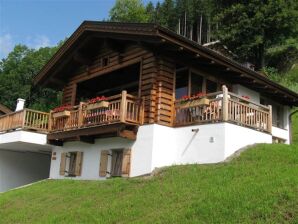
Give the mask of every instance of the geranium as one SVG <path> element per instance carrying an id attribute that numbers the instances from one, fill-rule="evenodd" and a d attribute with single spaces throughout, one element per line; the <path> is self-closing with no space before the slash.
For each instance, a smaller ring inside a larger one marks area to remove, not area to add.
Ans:
<path id="1" fill-rule="evenodd" d="M 62 105 L 53 109 L 53 112 L 56 112 L 54 113 L 58 112 L 62 112 L 67 110 L 71 110 L 72 108 L 72 106 L 68 104 L 66 105 Z"/>
<path id="2" fill-rule="evenodd" d="M 250 98 L 250 96 L 244 95 L 246 96 L 242 96 L 242 98 L 249 100 Z"/>
<path id="3" fill-rule="evenodd" d="M 187 95 L 182 96 L 181 101 L 181 102 L 185 102 L 198 99 L 206 96 L 206 94 L 201 92 L 200 92 L 198 93 L 197 93 L 191 96 L 187 96 Z"/>
<path id="4" fill-rule="evenodd" d="M 104 96 L 100 96 L 102 97 L 96 97 L 89 100 L 88 101 L 89 104 L 91 104 L 103 101 L 107 100 L 108 99 Z"/>

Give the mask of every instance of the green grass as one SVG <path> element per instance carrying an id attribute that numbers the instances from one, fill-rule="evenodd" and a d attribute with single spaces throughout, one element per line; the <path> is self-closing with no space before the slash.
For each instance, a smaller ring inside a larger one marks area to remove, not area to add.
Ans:
<path id="1" fill-rule="evenodd" d="M 259 145 L 242 153 L 241 156 L 227 163 L 208 165 L 197 165 L 175 166 L 168 168 L 151 178 L 115 179 L 104 181 L 91 181 L 49 180 L 24 188 L 8 192 L 0 195 L 0 223 L 298 223 L 298 145 L 291 146 L 275 144 L 276 145 Z"/>
<path id="2" fill-rule="evenodd" d="M 298 144 L 298 111 L 297 113 L 293 115 L 292 120 L 292 137 L 293 143 Z M 298 108 L 295 109 L 298 110 Z"/>

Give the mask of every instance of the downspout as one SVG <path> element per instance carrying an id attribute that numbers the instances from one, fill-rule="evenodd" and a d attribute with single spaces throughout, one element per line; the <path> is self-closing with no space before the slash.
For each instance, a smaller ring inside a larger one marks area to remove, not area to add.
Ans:
<path id="1" fill-rule="evenodd" d="M 297 113 L 298 113 L 298 110 L 296 110 L 292 112 L 289 114 L 289 130 L 290 140 L 290 144 L 292 144 L 292 116 Z"/>

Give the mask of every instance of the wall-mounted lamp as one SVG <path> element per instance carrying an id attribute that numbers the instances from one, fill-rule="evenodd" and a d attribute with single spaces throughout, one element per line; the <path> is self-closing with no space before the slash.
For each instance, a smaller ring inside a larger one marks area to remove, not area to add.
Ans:
<path id="1" fill-rule="evenodd" d="M 212 143 L 214 142 L 214 137 L 210 137 L 209 142 Z"/>
<path id="2" fill-rule="evenodd" d="M 191 129 L 192 132 L 197 132 L 195 133 L 199 132 L 199 128 L 195 129 Z"/>

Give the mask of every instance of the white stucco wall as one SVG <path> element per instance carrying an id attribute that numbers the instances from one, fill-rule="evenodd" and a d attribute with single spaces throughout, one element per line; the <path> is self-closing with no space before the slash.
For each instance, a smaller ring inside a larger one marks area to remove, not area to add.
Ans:
<path id="1" fill-rule="evenodd" d="M 122 138 L 115 138 L 97 139 L 94 144 L 90 144 L 79 142 L 73 142 L 65 143 L 63 147 L 55 147 L 54 152 L 56 152 L 57 160 L 52 160 L 50 177 L 55 179 L 66 178 L 59 175 L 60 162 L 61 152 L 80 151 L 84 152 L 82 173 L 80 177 L 74 177 L 74 179 L 105 179 L 99 177 L 99 167 L 101 150 L 106 150 L 131 148 L 131 177 L 143 175 L 152 172 L 155 168 L 177 164 L 191 164 L 196 163 L 201 164 L 221 162 L 236 151 L 248 145 L 259 143 L 272 143 L 272 135 L 228 123 L 215 123 L 213 124 L 198 125 L 176 128 L 172 128 L 156 124 L 150 125 L 144 125 L 139 128 L 136 141 L 127 140 Z M 200 129 L 196 133 L 191 129 Z M 109 160 L 109 168 L 111 162 Z"/>
<path id="2" fill-rule="evenodd" d="M 241 96 L 249 96 L 251 101 L 255 103 L 260 103 L 260 93 L 257 92 L 241 85 L 237 84 L 235 85 L 233 85 L 233 92 Z"/>
<path id="3" fill-rule="evenodd" d="M 16 131 L 5 133 L 0 134 L 0 144 L 5 144 L 15 142 L 22 142 L 35 144 L 42 145 L 46 145 L 47 141 L 47 139 L 46 134 L 43 134 L 39 133 L 20 130 Z"/>
<path id="4" fill-rule="evenodd" d="M 215 124 L 210 124 L 190 126 L 187 127 L 175 128 L 175 137 L 177 152 L 176 157 L 176 161 L 178 164 L 197 163 L 214 163 L 222 161 L 224 158 L 224 144 L 225 140 L 224 131 L 224 123 L 213 123 Z M 192 132 L 192 129 L 199 129 L 199 132 Z"/>
<path id="5" fill-rule="evenodd" d="M 34 182 L 39 180 L 44 179 L 49 177 L 50 159 L 50 155 L 43 154 L 31 152 L 19 152 L 8 150 L 0 150 L 0 193 L 7 190 Z"/>
<path id="6" fill-rule="evenodd" d="M 65 178 L 64 176 L 60 176 L 59 171 L 60 167 L 61 155 L 62 152 L 68 152 L 79 151 L 83 152 L 83 156 L 81 176 L 77 177 L 70 177 L 73 179 L 87 179 L 91 180 L 102 179 L 106 179 L 99 177 L 100 154 L 102 150 L 107 150 L 128 148 L 132 148 L 133 141 L 122 138 L 107 138 L 103 139 L 97 139 L 94 144 L 90 144 L 76 141 L 74 142 L 69 142 L 65 143 L 63 147 L 55 147 L 52 152 L 56 152 L 56 160 L 51 160 L 50 178 L 56 179 L 60 179 Z M 108 166 L 110 167 L 110 160 Z"/>
<path id="7" fill-rule="evenodd" d="M 224 157 L 226 158 L 233 154 L 236 151 L 244 147 L 258 143 L 272 143 L 272 137 L 270 134 L 263 132 L 257 131 L 253 129 L 239 126 L 234 124 L 229 123 L 225 123 L 225 153 Z"/>

